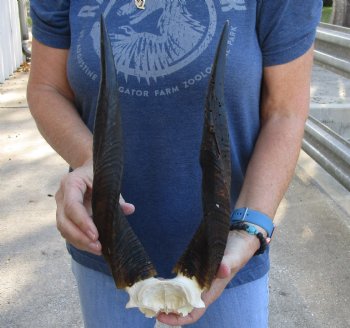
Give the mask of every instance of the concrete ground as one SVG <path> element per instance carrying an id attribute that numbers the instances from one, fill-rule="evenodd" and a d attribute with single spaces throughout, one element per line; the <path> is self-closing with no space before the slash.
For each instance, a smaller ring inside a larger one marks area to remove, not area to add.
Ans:
<path id="1" fill-rule="evenodd" d="M 23 327 L 27 328 L 48 327 L 82 327 L 82 323 L 75 283 L 69 267 L 70 259 L 66 252 L 64 243 L 55 227 L 55 204 L 54 197 L 60 178 L 67 170 L 67 165 L 50 148 L 40 136 L 29 113 L 25 98 L 25 87 L 29 73 L 19 72 L 0 87 L 0 285 L 0 327 L 6 328 Z M 304 153 L 301 153 L 294 179 L 280 207 L 275 220 L 277 227 L 272 246 L 272 266 L 270 278 L 271 303 L 270 308 L 270 328 L 292 328 L 296 327 L 317 328 L 350 328 L 350 194 Z M 314 99 L 324 99 L 325 89 L 336 97 L 343 82 L 329 82 L 327 73 L 315 68 L 312 89 Z M 345 97 L 350 97 L 349 89 L 345 89 Z"/>

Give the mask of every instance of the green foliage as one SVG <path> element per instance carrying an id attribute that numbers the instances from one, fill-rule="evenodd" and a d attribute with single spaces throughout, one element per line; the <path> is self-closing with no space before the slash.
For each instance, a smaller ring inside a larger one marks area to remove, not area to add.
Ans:
<path id="1" fill-rule="evenodd" d="M 26 0 L 27 17 L 27 24 L 30 29 L 32 26 L 32 21 L 30 15 L 30 1 L 28 0 Z"/>
<path id="2" fill-rule="evenodd" d="M 332 12 L 332 7 L 323 7 L 322 13 L 321 22 L 328 23 L 329 23 Z"/>
<path id="3" fill-rule="evenodd" d="M 28 15 L 27 20 L 27 25 L 28 27 L 32 27 L 32 21 L 30 17 Z"/>

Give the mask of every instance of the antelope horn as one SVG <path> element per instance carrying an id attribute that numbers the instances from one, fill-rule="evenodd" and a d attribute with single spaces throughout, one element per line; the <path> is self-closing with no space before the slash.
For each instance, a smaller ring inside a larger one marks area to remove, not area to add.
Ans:
<path id="1" fill-rule="evenodd" d="M 227 21 L 221 35 L 213 66 L 206 99 L 205 115 L 200 157 L 200 162 L 202 169 L 202 190 L 203 218 L 199 227 L 186 250 L 174 268 L 174 272 L 189 278 L 195 278 L 201 288 L 209 288 L 215 276 L 223 256 L 229 231 L 230 217 L 230 196 L 231 174 L 230 145 L 224 101 L 224 75 L 226 59 L 226 54 L 229 26 Z"/>
<path id="2" fill-rule="evenodd" d="M 188 247 L 173 270 L 178 274 L 175 278 L 167 280 L 160 280 L 153 278 L 140 281 L 127 290 L 131 298 L 126 307 L 137 307 L 147 316 L 151 317 L 160 312 L 174 312 L 185 316 L 195 308 L 202 308 L 206 306 L 201 298 L 202 291 L 209 288 L 215 276 L 223 256 L 229 231 L 230 213 L 230 192 L 231 172 L 230 147 L 226 115 L 224 107 L 224 74 L 229 24 L 225 23 L 214 62 L 206 100 L 205 113 L 200 159 L 202 170 L 202 187 L 203 219 Z"/>
<path id="3" fill-rule="evenodd" d="M 104 23 L 101 18 L 101 80 L 95 124 L 94 139 L 94 176 L 92 202 L 93 218 L 98 230 L 103 254 L 110 266 L 117 288 L 125 288 L 131 297 L 126 307 L 137 307 L 148 316 L 153 316 L 160 312 L 175 312 L 185 316 L 195 307 L 205 307 L 200 295 L 204 289 L 210 287 L 223 256 L 229 230 L 231 165 L 229 140 L 224 103 L 224 77 L 226 50 L 228 35 L 228 23 L 225 24 L 215 58 L 207 94 L 200 160 L 203 174 L 202 185 L 203 219 L 187 249 L 175 266 L 176 278 L 167 280 L 155 279 L 156 271 L 141 244 L 129 225 L 119 206 L 119 201 L 123 164 L 122 136 L 120 110 L 118 102 L 116 75 L 113 54 Z"/>
<path id="4" fill-rule="evenodd" d="M 155 276 L 156 272 L 145 250 L 130 226 L 119 205 L 119 200 L 123 170 L 123 152 L 121 115 L 118 97 L 117 77 L 112 49 L 103 18 L 101 17 L 100 27 L 101 33 L 101 78 L 95 122 L 93 141 L 93 165 L 94 171 L 92 199 L 93 220 L 99 232 L 99 240 L 102 246 L 102 252 L 111 269 L 117 288 L 125 288 L 133 285 L 139 281 Z"/>

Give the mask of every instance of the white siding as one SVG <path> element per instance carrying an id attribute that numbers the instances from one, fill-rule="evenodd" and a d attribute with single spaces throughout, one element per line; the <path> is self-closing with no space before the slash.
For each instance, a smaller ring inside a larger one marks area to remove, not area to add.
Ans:
<path id="1" fill-rule="evenodd" d="M 23 63 L 24 59 L 22 54 L 21 43 L 21 38 L 20 25 L 18 11 L 18 4 L 17 0 L 0 0 L 0 83 L 2 83 Z"/>

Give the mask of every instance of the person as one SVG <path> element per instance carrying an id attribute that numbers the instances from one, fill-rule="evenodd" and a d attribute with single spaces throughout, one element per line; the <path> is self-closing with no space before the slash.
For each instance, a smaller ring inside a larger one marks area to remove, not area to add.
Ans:
<path id="1" fill-rule="evenodd" d="M 45 1 L 31 0 L 31 14 L 33 26 L 32 66 L 28 86 L 28 103 L 39 130 L 49 143 L 67 162 L 72 170 L 63 177 L 56 195 L 57 207 L 57 226 L 72 257 L 72 269 L 77 281 L 85 327 L 154 327 L 154 320 L 146 318 L 135 309 L 125 309 L 127 293 L 116 289 L 107 265 L 103 259 L 97 230 L 91 217 L 92 163 L 92 135 L 100 77 L 99 56 L 99 19 L 104 16 L 113 49 L 118 78 L 123 127 L 125 158 L 121 205 L 131 224 L 157 269 L 159 277 L 170 278 L 172 268 L 192 237 L 201 219 L 201 199 L 199 155 L 205 98 L 211 66 L 221 30 L 226 20 L 230 21 L 225 80 L 225 96 L 230 134 L 232 170 L 232 209 L 249 208 L 272 219 L 292 177 L 300 149 L 304 125 L 308 114 L 310 81 L 315 33 L 323 1 L 281 0 L 233 0 L 173 1 L 147 0 L 142 11 L 133 0 L 87 1 Z M 202 297 L 206 305 L 205 309 L 195 309 L 186 317 L 160 313 L 158 320 L 170 325 L 188 325 L 192 327 L 268 327 L 268 289 L 269 251 L 253 256 L 260 246 L 258 238 L 243 231 L 230 231 L 224 257 L 212 286 Z M 257 228 L 266 235 L 265 227 Z"/>

